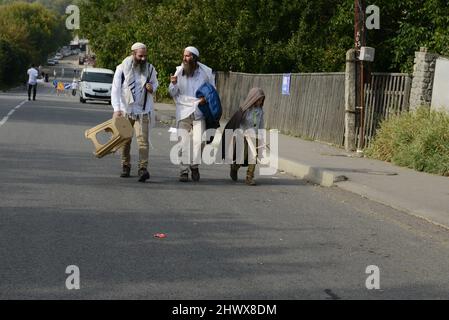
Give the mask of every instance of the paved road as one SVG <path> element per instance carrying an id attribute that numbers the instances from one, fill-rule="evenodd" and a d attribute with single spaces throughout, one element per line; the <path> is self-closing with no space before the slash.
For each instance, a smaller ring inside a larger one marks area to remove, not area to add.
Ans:
<path id="1" fill-rule="evenodd" d="M 169 162 L 170 142 L 167 128 L 161 123 L 152 131 L 151 182 L 146 184 L 138 183 L 134 166 L 132 179 L 121 179 L 118 154 L 95 160 L 92 154 L 92 144 L 83 137 L 84 130 L 110 118 L 112 108 L 105 104 L 81 104 L 71 97 L 54 97 L 49 91 L 35 102 L 27 102 L 23 93 L 0 94 L 0 122 L 15 107 L 24 102 L 0 127 L 0 299 L 297 299 L 408 299 L 449 298 L 449 237 L 446 231 L 397 211 L 334 188 L 327 189 L 307 184 L 281 173 L 271 177 L 259 177 L 257 187 L 248 187 L 242 183 L 231 183 L 226 166 L 201 167 L 201 183 L 180 184 L 177 180 L 178 169 Z M 366 290 L 365 283 L 367 278 L 366 267 L 374 264 L 380 268 L 380 290 Z M 67 290 L 65 285 L 68 265 L 77 265 L 80 270 L 80 290 Z M 167 233 L 166 239 L 153 238 L 154 233 Z M 132 155 L 136 158 L 136 145 Z"/>

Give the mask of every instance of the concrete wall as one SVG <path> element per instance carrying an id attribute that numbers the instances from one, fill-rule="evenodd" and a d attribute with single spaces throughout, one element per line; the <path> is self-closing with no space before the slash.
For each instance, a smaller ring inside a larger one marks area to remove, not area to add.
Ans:
<path id="1" fill-rule="evenodd" d="M 432 97 L 431 110 L 444 110 L 449 113 L 449 59 L 441 57 L 438 58 L 436 63 L 434 81 Z"/>

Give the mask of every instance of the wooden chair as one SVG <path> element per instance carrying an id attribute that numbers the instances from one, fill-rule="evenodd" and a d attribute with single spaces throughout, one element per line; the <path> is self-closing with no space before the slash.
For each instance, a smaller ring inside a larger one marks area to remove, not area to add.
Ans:
<path id="1" fill-rule="evenodd" d="M 119 149 L 132 138 L 133 133 L 133 129 L 128 119 L 121 117 L 116 117 L 112 119 L 105 122 L 85 131 L 85 135 L 86 139 L 90 139 L 93 143 L 95 148 L 94 154 L 97 158 L 101 158 L 111 153 L 115 153 Z M 103 131 L 113 134 L 111 138 L 108 142 L 104 144 L 100 144 L 97 139 L 97 134 Z"/>

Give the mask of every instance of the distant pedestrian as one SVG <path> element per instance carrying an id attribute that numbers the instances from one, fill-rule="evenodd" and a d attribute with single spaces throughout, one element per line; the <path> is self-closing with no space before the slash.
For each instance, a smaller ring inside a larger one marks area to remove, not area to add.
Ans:
<path id="1" fill-rule="evenodd" d="M 56 69 L 55 68 L 53 72 L 54 78 L 55 80 L 57 76 L 57 74 Z"/>
<path id="2" fill-rule="evenodd" d="M 56 88 L 57 94 L 58 96 L 62 94 L 63 96 L 65 93 L 65 87 L 64 82 L 60 81 L 56 81 L 57 83 Z"/>
<path id="3" fill-rule="evenodd" d="M 39 73 L 34 64 L 33 63 L 30 69 L 28 69 L 27 73 L 29 77 L 28 82 L 28 99 L 30 102 L 31 98 L 31 91 L 33 91 L 33 101 L 36 100 L 37 84 L 37 79 L 39 75 Z"/>
<path id="4" fill-rule="evenodd" d="M 78 80 L 77 82 L 76 78 L 74 78 L 71 86 L 72 92 L 72 96 L 76 96 L 77 91 L 78 87 Z"/>

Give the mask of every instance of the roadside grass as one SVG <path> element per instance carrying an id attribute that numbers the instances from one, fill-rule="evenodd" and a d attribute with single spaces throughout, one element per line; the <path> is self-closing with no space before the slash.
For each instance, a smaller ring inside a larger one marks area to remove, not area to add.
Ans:
<path id="1" fill-rule="evenodd" d="M 414 169 L 420 171 L 445 176 L 449 176 L 449 114 L 438 111 L 430 111 L 428 107 L 421 107 L 415 112 L 411 112 L 393 116 L 387 120 L 383 121 L 373 142 L 370 147 L 365 150 L 365 154 L 369 157 L 385 161 L 391 162 L 397 165 Z"/>

